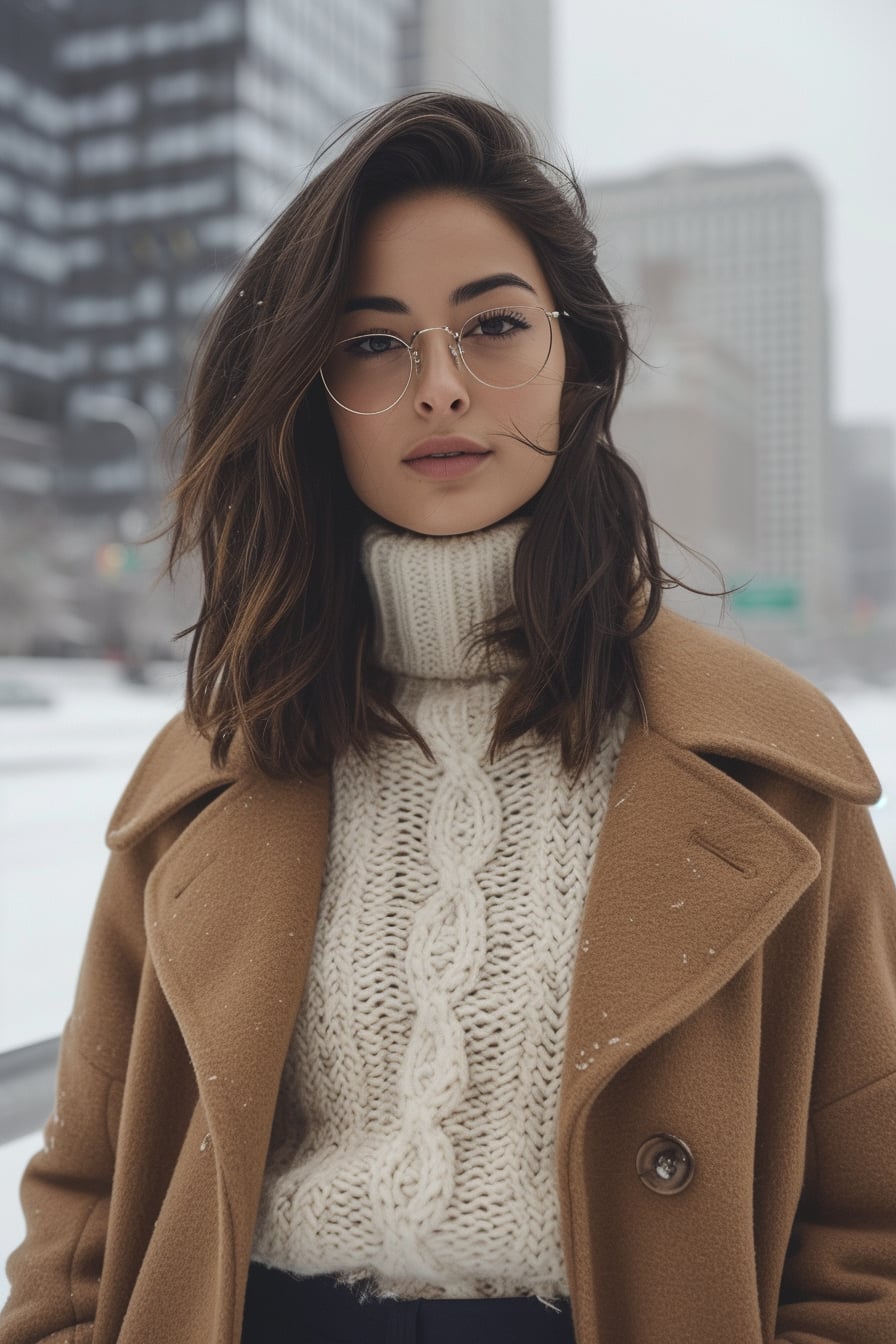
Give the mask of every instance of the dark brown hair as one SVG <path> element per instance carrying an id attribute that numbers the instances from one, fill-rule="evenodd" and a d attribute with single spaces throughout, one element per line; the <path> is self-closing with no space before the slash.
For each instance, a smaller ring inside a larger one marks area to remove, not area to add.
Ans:
<path id="1" fill-rule="evenodd" d="M 561 401 L 558 458 L 544 486 L 525 509 L 532 517 L 514 558 L 515 605 L 477 633 L 480 645 L 511 647 L 524 658 L 498 705 L 491 754 L 528 731 L 557 738 L 565 767 L 578 775 L 597 748 L 608 721 L 629 694 L 641 701 L 633 642 L 655 620 L 663 589 L 676 582 L 662 569 L 644 491 L 611 439 L 610 426 L 631 354 L 622 305 L 614 301 L 596 267 L 596 238 L 588 227 L 584 197 L 573 175 L 547 163 L 527 126 L 493 105 L 457 94 L 417 93 L 397 99 L 360 119 L 338 137 L 349 143 L 308 181 L 242 264 L 201 339 L 181 419 L 184 456 L 171 499 L 169 570 L 196 548 L 201 552 L 204 588 L 199 619 L 176 637 L 193 634 L 187 666 L 186 717 L 212 741 L 212 761 L 221 765 L 239 728 L 253 763 L 269 774 L 309 778 L 350 746 L 366 752 L 374 734 L 415 739 L 428 755 L 428 746 L 392 703 L 390 677 L 371 663 L 373 609 L 359 562 L 359 537 L 370 516 L 348 485 L 318 371 L 335 338 L 359 231 L 374 206 L 414 191 L 443 188 L 463 191 L 493 207 L 525 235 L 539 260 L 557 305 L 571 315 L 562 323 L 567 369 Z"/>

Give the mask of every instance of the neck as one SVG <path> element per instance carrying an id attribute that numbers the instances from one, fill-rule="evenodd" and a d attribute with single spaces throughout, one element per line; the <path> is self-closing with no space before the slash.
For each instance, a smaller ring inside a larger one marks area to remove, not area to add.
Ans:
<path id="1" fill-rule="evenodd" d="M 390 672 L 412 677 L 470 680 L 507 674 L 518 665 L 518 659 L 503 651 L 470 650 L 470 638 L 476 627 L 513 603 L 512 574 L 517 545 L 528 524 L 528 518 L 515 518 L 476 532 L 452 536 L 430 536 L 394 529 L 378 522 L 366 529 L 361 542 L 361 564 L 373 602 L 376 626 L 374 656 L 376 663 Z"/>

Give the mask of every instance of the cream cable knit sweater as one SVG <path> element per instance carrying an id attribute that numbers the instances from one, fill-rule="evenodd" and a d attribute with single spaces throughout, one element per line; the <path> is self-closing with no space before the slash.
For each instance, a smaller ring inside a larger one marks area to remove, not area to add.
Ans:
<path id="1" fill-rule="evenodd" d="M 396 703 L 421 731 L 437 759 L 430 764 L 413 743 L 380 740 L 368 760 L 350 755 L 335 763 L 329 849 L 311 966 L 282 1080 L 253 1246 L 253 1258 L 301 1276 L 329 1273 L 381 1296 L 417 1298 L 567 1295 L 555 1181 L 555 1124 L 573 964 L 585 892 L 627 718 L 623 714 L 583 780 L 572 788 L 561 768 L 557 748 L 528 734 L 490 766 L 485 760 L 494 713 L 512 664 L 486 671 L 463 647 L 471 626 L 510 601 L 514 550 L 527 522 L 513 519 L 482 532 L 453 537 L 426 537 L 374 525 L 363 535 L 361 560 L 376 610 L 378 662 L 397 673 Z"/>

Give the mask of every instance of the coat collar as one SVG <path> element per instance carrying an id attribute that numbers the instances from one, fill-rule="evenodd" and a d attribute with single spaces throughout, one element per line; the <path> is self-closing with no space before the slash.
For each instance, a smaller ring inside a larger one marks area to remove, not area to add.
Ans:
<path id="1" fill-rule="evenodd" d="M 869 804 L 880 796 L 880 783 L 855 735 L 827 697 L 803 677 L 763 653 L 664 609 L 652 627 L 636 642 L 649 727 L 690 752 L 741 759 L 775 772 L 828 796 Z"/>

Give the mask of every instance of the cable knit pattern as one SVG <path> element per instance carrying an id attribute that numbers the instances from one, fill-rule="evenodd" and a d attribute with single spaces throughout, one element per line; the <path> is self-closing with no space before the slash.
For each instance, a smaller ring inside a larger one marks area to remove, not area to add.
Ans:
<path id="1" fill-rule="evenodd" d="M 363 536 L 362 563 L 377 614 L 376 657 L 397 675 L 396 704 L 417 726 L 436 757 L 429 763 L 413 743 L 379 740 L 368 758 L 349 755 L 334 764 L 330 842 L 312 961 L 280 1089 L 252 1257 L 298 1275 L 334 1274 L 366 1295 L 418 1298 L 567 1295 L 555 1181 L 555 1128 L 573 965 L 585 892 L 627 719 L 622 714 L 580 783 L 571 785 L 554 746 L 528 734 L 489 765 L 486 756 L 497 704 L 514 666 L 509 654 L 490 664 L 468 650 L 470 628 L 511 601 L 513 557 L 526 520 L 510 520 L 486 531 L 446 538 L 419 536 L 376 525 Z"/>

